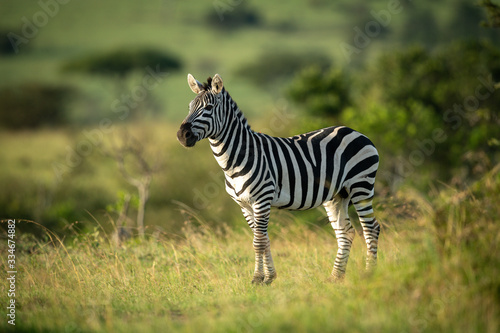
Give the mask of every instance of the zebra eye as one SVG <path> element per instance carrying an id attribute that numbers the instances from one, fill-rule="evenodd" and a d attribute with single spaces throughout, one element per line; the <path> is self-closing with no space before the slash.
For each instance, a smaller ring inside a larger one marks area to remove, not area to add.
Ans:
<path id="1" fill-rule="evenodd" d="M 213 106 L 214 105 L 208 104 L 204 107 L 204 109 L 209 111 L 212 110 Z"/>

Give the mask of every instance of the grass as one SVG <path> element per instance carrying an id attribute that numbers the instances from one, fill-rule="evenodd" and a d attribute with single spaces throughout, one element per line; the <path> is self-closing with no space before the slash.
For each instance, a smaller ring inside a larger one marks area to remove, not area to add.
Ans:
<path id="1" fill-rule="evenodd" d="M 17 234 L 17 258 L 18 272 L 16 301 L 18 305 L 16 324 L 17 331 L 44 332 L 153 332 L 157 331 L 180 332 L 270 332 L 306 332 L 327 331 L 350 332 L 480 332 L 496 332 L 500 327 L 500 254 L 500 228 L 491 216 L 498 216 L 499 209 L 496 203 L 500 197 L 500 175 L 497 168 L 480 181 L 464 191 L 444 189 L 430 202 L 420 195 L 410 192 L 401 192 L 399 197 L 379 203 L 378 212 L 383 225 L 378 269 L 370 275 L 364 271 L 364 243 L 359 235 L 355 239 L 346 277 L 342 283 L 327 282 L 336 251 L 335 239 L 329 227 L 310 227 L 289 221 L 287 215 L 278 214 L 271 229 L 272 248 L 279 277 L 271 286 L 254 286 L 250 284 L 253 266 L 253 255 L 250 230 L 224 227 L 211 227 L 196 215 L 188 214 L 181 235 L 175 238 L 158 235 L 142 241 L 132 239 L 117 248 L 98 225 L 94 232 L 67 238 L 63 245 L 51 232 L 46 231 L 45 241 L 31 239 L 27 234 Z M 7 303 L 6 284 L 2 284 L 0 292 L 2 305 Z M 1 253 L 7 253 L 5 238 L 1 244 Z M 8 329 L 4 319 L 0 324 L 1 330 Z M 6 271 L 6 254 L 1 259 Z"/>

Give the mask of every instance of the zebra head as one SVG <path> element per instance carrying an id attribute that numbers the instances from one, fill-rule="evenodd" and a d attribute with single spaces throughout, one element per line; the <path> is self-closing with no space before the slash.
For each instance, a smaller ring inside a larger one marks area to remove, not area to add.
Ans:
<path id="1" fill-rule="evenodd" d="M 183 146 L 188 147 L 194 146 L 196 142 L 208 137 L 212 137 L 216 136 L 222 127 L 223 117 L 222 99 L 223 81 L 219 75 L 215 74 L 213 78 L 208 78 L 208 83 L 203 84 L 198 81 L 190 74 L 187 75 L 188 83 L 191 89 L 197 96 L 189 103 L 189 114 L 182 123 L 176 137 Z"/>

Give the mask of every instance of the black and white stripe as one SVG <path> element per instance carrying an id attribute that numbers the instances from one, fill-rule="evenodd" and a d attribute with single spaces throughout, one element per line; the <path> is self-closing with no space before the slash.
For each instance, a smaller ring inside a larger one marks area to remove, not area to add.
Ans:
<path id="1" fill-rule="evenodd" d="M 367 267 L 376 263 L 378 239 L 380 228 L 374 216 L 372 205 L 375 178 L 379 162 L 377 150 L 367 137 L 347 127 L 335 126 L 287 138 L 280 138 L 254 132 L 238 107 L 224 88 L 221 77 L 217 74 L 204 85 L 197 81 L 189 73 L 188 83 L 197 96 L 190 104 L 190 111 L 177 133 L 180 143 L 187 147 L 194 146 L 197 141 L 208 138 L 214 155 L 225 174 L 227 192 L 240 206 L 246 219 L 254 234 L 255 266 L 254 283 L 271 283 L 276 277 L 267 230 L 271 207 L 296 210 L 304 210 L 324 205 L 337 237 L 338 251 L 332 274 L 335 279 L 343 277 L 355 232 L 350 222 L 347 210 L 350 203 L 354 205 L 360 219 L 367 247 Z"/>

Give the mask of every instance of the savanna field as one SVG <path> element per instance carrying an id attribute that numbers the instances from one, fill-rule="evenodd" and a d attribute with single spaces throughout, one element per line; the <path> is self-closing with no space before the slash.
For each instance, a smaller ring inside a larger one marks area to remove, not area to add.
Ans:
<path id="1" fill-rule="evenodd" d="M 0 285 L 0 331 L 20 332 L 500 332 L 500 92 L 500 9 L 498 1 L 445 1 L 429 4 L 407 1 L 296 1 L 130 2 L 108 1 L 104 3 L 11 0 L 0 3 L 0 174 L 0 258 L 3 281 Z M 278 278 L 270 285 L 253 285 L 254 255 L 251 232 L 238 207 L 224 191 L 224 176 L 205 141 L 190 149 L 182 148 L 175 136 L 194 96 L 185 80 L 188 72 L 202 80 L 219 72 L 225 86 L 256 131 L 278 136 L 290 136 L 333 125 L 347 125 L 369 136 L 381 154 L 375 190 L 374 210 L 381 227 L 377 269 L 365 271 L 366 245 L 354 209 L 349 210 L 356 232 L 344 281 L 329 280 L 337 250 L 335 234 L 323 209 L 300 212 L 272 210 L 268 231 Z"/>
<path id="2" fill-rule="evenodd" d="M 379 262 L 376 272 L 369 274 L 364 271 L 364 245 L 359 233 L 355 239 L 345 280 L 341 284 L 327 281 L 336 250 L 333 232 L 325 227 L 298 225 L 289 214 L 279 214 L 270 232 L 278 276 L 271 286 L 257 286 L 250 284 L 253 266 L 251 234 L 248 230 L 209 226 L 189 211 L 180 236 L 171 240 L 160 234 L 142 241 L 132 240 L 117 247 L 98 225 L 93 233 L 71 237 L 71 242 L 65 242 L 47 230 L 39 240 L 23 235 L 17 235 L 18 303 L 17 331 L 104 332 L 116 331 L 129 332 L 253 331 L 262 332 L 314 331 L 385 332 L 496 332 L 499 324 L 499 226 L 492 217 L 499 213 L 497 202 L 500 197 L 500 177 L 498 168 L 465 191 L 447 189 L 435 194 L 438 198 L 430 202 L 411 191 L 401 191 L 397 196 L 377 205 L 382 228 Z M 8 251 L 3 242 L 1 251 Z"/>

